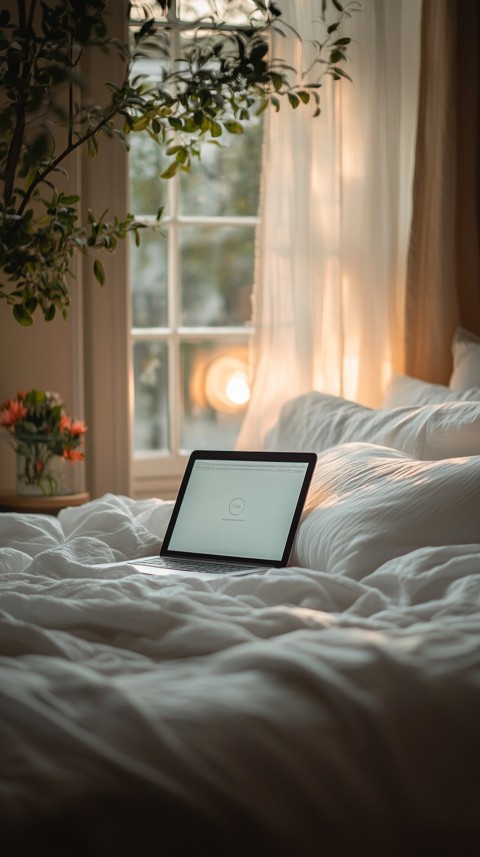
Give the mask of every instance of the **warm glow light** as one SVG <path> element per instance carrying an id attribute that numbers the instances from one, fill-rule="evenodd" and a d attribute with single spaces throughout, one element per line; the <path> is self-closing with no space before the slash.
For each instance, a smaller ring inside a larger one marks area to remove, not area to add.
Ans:
<path id="1" fill-rule="evenodd" d="M 231 379 L 227 382 L 226 391 L 227 398 L 234 404 L 241 406 L 246 404 L 250 398 L 250 388 L 245 374 L 238 372 L 230 378 Z"/>
<path id="2" fill-rule="evenodd" d="M 204 390 L 206 399 L 210 406 L 219 412 L 233 413 L 243 407 L 248 401 L 250 397 L 250 390 L 247 365 L 244 361 L 229 355 L 223 354 L 212 360 L 205 373 Z"/>

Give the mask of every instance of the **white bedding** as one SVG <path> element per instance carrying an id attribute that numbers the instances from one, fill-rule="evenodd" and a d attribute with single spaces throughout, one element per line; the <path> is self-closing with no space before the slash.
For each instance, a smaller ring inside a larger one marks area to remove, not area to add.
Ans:
<path id="1" fill-rule="evenodd" d="M 392 558 L 359 580 L 347 571 L 293 567 L 248 578 L 213 581 L 159 579 L 134 573 L 124 560 L 157 552 L 172 504 L 110 495 L 81 507 L 64 510 L 57 518 L 0 514 L 0 844 L 2 855 L 111 855 L 209 854 L 336 855 L 477 855 L 480 838 L 480 534 L 476 544 L 424 546 Z M 304 529 L 304 549 L 313 551 L 318 535 Z"/>

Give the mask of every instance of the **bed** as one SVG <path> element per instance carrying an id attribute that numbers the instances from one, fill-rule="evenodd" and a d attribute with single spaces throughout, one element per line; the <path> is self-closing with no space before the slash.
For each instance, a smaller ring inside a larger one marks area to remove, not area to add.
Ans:
<path id="1" fill-rule="evenodd" d="M 58 516 L 0 514 L 0 853 L 34 855 L 266 854 L 279 855 L 478 855 L 480 849 L 480 404 L 480 342 L 460 330 L 454 342 L 455 369 L 449 388 L 403 377 L 392 378 L 384 408 L 376 412 L 334 396 L 312 393 L 288 402 L 266 441 L 267 448 L 310 448 L 318 452 L 318 464 L 288 569 L 228 580 L 158 579 L 133 572 L 127 560 L 157 552 L 171 513 L 172 502 L 110 495 L 62 511 Z M 459 371 L 468 345 L 472 354 L 466 377 Z"/>

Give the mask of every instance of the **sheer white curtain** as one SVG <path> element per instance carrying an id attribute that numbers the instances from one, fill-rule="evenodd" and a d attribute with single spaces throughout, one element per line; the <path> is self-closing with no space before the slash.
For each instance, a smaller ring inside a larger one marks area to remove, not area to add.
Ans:
<path id="1" fill-rule="evenodd" d="M 322 114 L 315 119 L 309 106 L 292 110 L 284 104 L 278 114 L 270 110 L 264 152 L 264 170 L 254 303 L 255 332 L 252 346 L 253 382 L 252 395 L 238 446 L 261 448 L 265 433 L 275 421 L 284 402 L 295 395 L 315 388 L 374 406 L 380 405 L 383 388 L 391 372 L 403 369 L 405 273 L 411 210 L 411 193 L 418 95 L 420 0 L 363 0 L 361 10 L 345 21 L 344 32 L 353 38 L 347 69 L 354 83 L 326 81 L 321 90 Z M 304 37 L 301 43 L 292 33 L 273 47 L 297 69 L 309 67 L 310 39 L 325 37 L 320 22 L 322 0 L 283 0 L 283 17 Z"/>

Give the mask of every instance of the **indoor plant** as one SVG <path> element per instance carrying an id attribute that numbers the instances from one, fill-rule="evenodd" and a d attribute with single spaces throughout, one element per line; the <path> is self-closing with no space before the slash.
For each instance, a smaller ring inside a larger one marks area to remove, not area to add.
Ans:
<path id="1" fill-rule="evenodd" d="M 62 492 L 60 463 L 81 461 L 85 457 L 81 447 L 87 427 L 82 421 L 71 418 L 66 412 L 64 404 L 58 394 L 31 389 L 27 392 L 19 392 L 16 398 L 7 400 L 0 408 L 0 425 L 9 431 L 13 439 L 12 445 L 17 455 L 17 485 L 19 494 L 38 494 L 50 495 Z"/>
<path id="2" fill-rule="evenodd" d="M 54 183 L 57 173 L 64 172 L 69 159 L 79 147 L 86 146 L 91 157 L 97 153 L 100 137 L 116 138 L 127 147 L 129 133 L 146 132 L 166 149 L 170 162 L 162 177 L 168 179 L 178 170 L 188 170 L 202 140 L 217 141 L 223 133 L 242 134 L 242 121 L 271 104 L 278 111 L 282 95 L 293 109 L 313 99 L 318 114 L 320 80 L 325 73 L 337 79 L 347 74 L 339 67 L 350 40 L 337 34 L 342 18 L 359 4 L 349 2 L 344 9 L 339 0 L 319 0 L 319 11 L 324 13 L 329 3 L 335 14 L 325 29 L 325 41 L 315 44 L 319 74 L 315 83 L 290 82 L 290 70 L 280 61 L 268 60 L 268 30 L 279 27 L 281 14 L 275 3 L 252 0 L 257 14 L 249 30 L 224 29 L 221 20 L 207 19 L 211 37 L 201 39 L 185 56 L 181 67 L 165 72 L 162 81 L 151 84 L 131 72 L 136 58 L 153 47 L 168 59 L 168 35 L 159 33 L 153 20 L 148 17 L 138 28 L 133 49 L 108 37 L 105 0 L 58 0 L 52 5 L 31 0 L 18 0 L 16 17 L 0 10 L 0 84 L 2 95 L 0 126 L 0 298 L 12 307 L 16 320 L 30 326 L 38 308 L 49 321 L 59 309 L 66 318 L 70 300 L 68 277 L 73 253 L 94 254 L 94 276 L 103 284 L 104 272 L 98 252 L 114 250 L 119 239 L 134 231 L 137 242 L 141 226 L 130 213 L 121 217 L 87 213 L 84 223 L 79 220 L 79 196 L 58 191 Z M 102 105 L 86 103 L 80 70 L 85 50 L 113 50 L 124 62 L 123 81 L 118 85 L 106 82 L 107 102 Z M 165 15 L 172 0 L 158 0 L 157 6 Z"/>

